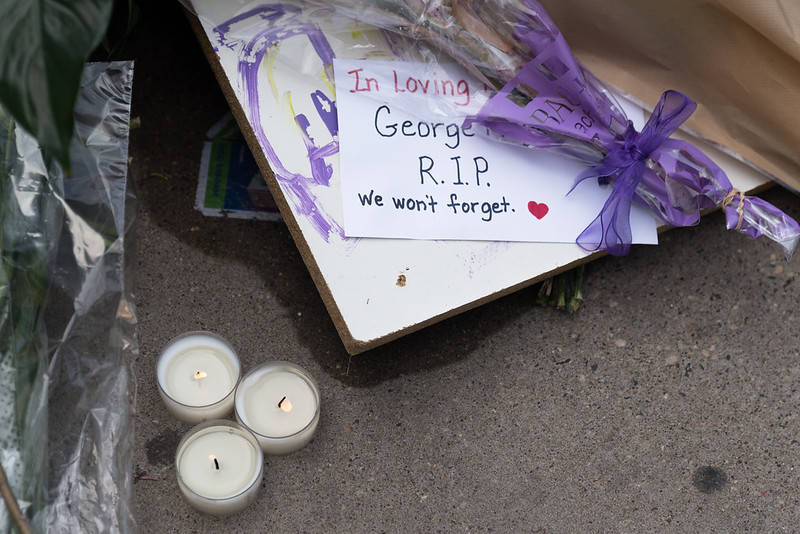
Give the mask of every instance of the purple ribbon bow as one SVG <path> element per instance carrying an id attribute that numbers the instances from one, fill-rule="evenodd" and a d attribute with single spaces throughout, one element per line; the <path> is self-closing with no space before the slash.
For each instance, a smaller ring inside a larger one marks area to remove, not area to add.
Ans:
<path id="1" fill-rule="evenodd" d="M 573 188 L 585 179 L 598 178 L 601 184 L 609 184 L 613 178 L 613 190 L 599 214 L 579 236 L 577 242 L 584 250 L 595 251 L 601 248 L 613 255 L 625 255 L 629 253 L 632 239 L 630 224 L 630 209 L 638 185 L 646 176 L 651 184 L 659 178 L 646 162 L 653 152 L 662 147 L 665 142 L 696 109 L 696 103 L 678 91 L 667 91 L 662 96 L 657 106 L 641 132 L 637 132 L 630 120 L 623 138 L 607 154 L 600 164 L 585 171 L 578 177 Z"/>

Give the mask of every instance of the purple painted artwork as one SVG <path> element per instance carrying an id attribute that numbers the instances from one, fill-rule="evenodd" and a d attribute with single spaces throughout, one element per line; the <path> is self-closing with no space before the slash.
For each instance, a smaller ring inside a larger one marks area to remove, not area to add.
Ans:
<path id="1" fill-rule="evenodd" d="M 298 215 L 304 216 L 327 242 L 333 235 L 345 240 L 341 226 L 324 209 L 313 191 L 315 186 L 328 186 L 334 170 L 325 159 L 338 153 L 336 102 L 319 89 L 307 95 L 286 95 L 290 98 L 309 98 L 333 140 L 319 145 L 310 132 L 311 120 L 302 113 L 292 114 L 306 150 L 310 168 L 310 176 L 289 170 L 281 160 L 263 125 L 259 89 L 275 83 L 267 65 L 269 55 L 277 53 L 281 44 L 292 38 L 303 38 L 308 40 L 330 79 L 334 53 L 324 34 L 316 24 L 312 23 L 298 6 L 278 3 L 265 5 L 246 11 L 214 27 L 215 51 L 224 47 L 235 51 L 238 56 L 238 75 L 244 97 L 243 106 L 248 119 L 278 181 Z M 258 29 L 247 33 L 248 37 L 245 41 L 235 35 L 238 27 L 252 28 L 255 23 Z"/>

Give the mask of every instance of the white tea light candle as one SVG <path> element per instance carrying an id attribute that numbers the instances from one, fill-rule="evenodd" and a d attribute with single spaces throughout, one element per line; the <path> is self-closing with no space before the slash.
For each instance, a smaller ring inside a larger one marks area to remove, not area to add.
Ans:
<path id="1" fill-rule="evenodd" d="M 186 500 L 193 508 L 208 514 L 225 515 L 241 511 L 256 499 L 263 473 L 263 454 L 257 441 L 249 431 L 232 421 L 212 420 L 196 426 L 180 442 L 176 456 L 177 475 L 179 486 Z"/>
<path id="2" fill-rule="evenodd" d="M 195 423 L 223 417 L 230 413 L 233 407 L 235 389 L 241 374 L 240 362 L 233 348 L 225 339 L 210 332 L 190 332 L 181 335 L 169 342 L 160 355 L 157 364 L 157 375 L 160 394 L 168 409 L 174 416 L 186 422 Z"/>
<path id="3" fill-rule="evenodd" d="M 235 398 L 235 411 L 237 420 L 254 434 L 264 452 L 270 454 L 285 454 L 293 452 L 305 446 L 312 438 L 319 423 L 320 409 L 320 395 L 318 386 L 310 374 L 300 367 L 288 362 L 267 362 L 248 372 L 237 387 Z"/>

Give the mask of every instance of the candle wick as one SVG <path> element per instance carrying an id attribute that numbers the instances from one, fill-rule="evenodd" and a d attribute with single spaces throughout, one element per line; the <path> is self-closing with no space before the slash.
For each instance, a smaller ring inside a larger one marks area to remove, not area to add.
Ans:
<path id="1" fill-rule="evenodd" d="M 214 460 L 213 459 L 215 466 L 216 470 L 220 470 L 218 461 L 215 457 Z"/>
<path id="2" fill-rule="evenodd" d="M 279 401 L 278 406 L 278 408 L 281 408 L 282 404 L 286 399 L 286 396 L 285 396 Z"/>

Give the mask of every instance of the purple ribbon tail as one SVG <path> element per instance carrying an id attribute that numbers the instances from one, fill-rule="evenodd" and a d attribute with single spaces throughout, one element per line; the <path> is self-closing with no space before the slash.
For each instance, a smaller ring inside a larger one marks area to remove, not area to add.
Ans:
<path id="1" fill-rule="evenodd" d="M 621 174 L 615 180 L 612 192 L 598 215 L 577 238 L 576 243 L 586 251 L 593 252 L 601 249 L 612 255 L 623 256 L 629 253 L 632 241 L 632 235 L 630 223 L 631 204 L 636 190 L 644 171 L 644 165 L 641 161 L 637 161 L 623 170 Z M 591 169 L 579 177 L 578 181 L 597 176 L 595 169 Z"/>

